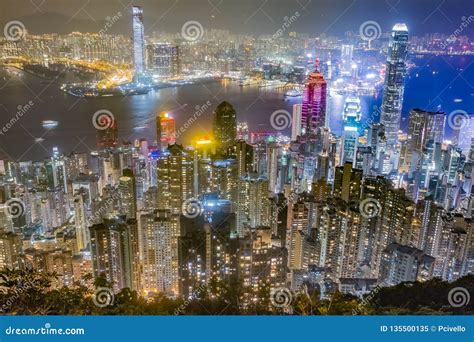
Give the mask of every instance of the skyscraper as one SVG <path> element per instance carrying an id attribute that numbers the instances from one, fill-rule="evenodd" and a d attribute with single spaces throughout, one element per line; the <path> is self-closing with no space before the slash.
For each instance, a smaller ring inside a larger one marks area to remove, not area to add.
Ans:
<path id="1" fill-rule="evenodd" d="M 136 205 L 136 182 L 132 170 L 125 168 L 123 176 L 119 178 L 119 189 L 121 209 L 120 210 L 121 214 L 126 216 L 128 220 L 129 219 L 135 219 L 137 210 Z"/>
<path id="2" fill-rule="evenodd" d="M 302 105 L 300 104 L 295 104 L 294 106 L 293 104 L 292 123 L 292 134 L 291 139 L 292 141 L 296 141 L 298 136 L 301 135 L 302 124 L 301 120 L 302 110 Z"/>
<path id="3" fill-rule="evenodd" d="M 179 48 L 168 43 L 155 43 L 153 44 L 147 45 L 147 69 L 153 73 L 153 76 L 162 77 L 164 78 L 169 77 L 177 76 L 180 72 L 180 67 Z"/>
<path id="4" fill-rule="evenodd" d="M 236 138 L 236 129 L 237 125 L 236 120 L 236 112 L 233 106 L 225 101 L 219 104 L 215 110 L 214 115 L 213 132 L 215 141 L 220 145 L 219 148 L 223 151 L 225 150 L 233 144 Z"/>
<path id="5" fill-rule="evenodd" d="M 156 124 L 157 140 L 158 148 L 163 150 L 167 148 L 169 145 L 173 145 L 176 141 L 176 126 L 175 119 L 168 113 L 160 113 L 156 115 Z"/>
<path id="6" fill-rule="evenodd" d="M 144 65 L 144 36 L 143 13 L 143 9 L 139 6 L 132 6 L 133 30 L 133 53 L 134 69 L 135 75 L 143 73 L 145 68 Z"/>
<path id="7" fill-rule="evenodd" d="M 315 69 L 312 73 L 310 73 L 306 81 L 302 106 L 302 110 L 301 114 L 302 118 L 302 127 L 303 133 L 309 134 L 310 133 L 316 133 L 317 128 L 322 128 L 326 126 L 326 106 L 327 84 L 322 74 L 319 70 L 319 60 L 316 60 Z"/>
<path id="8" fill-rule="evenodd" d="M 404 91 L 404 83 L 406 71 L 406 60 L 408 49 L 408 30 L 406 24 L 396 24 L 393 28 L 389 44 L 388 56 L 386 65 L 384 87 L 384 92 L 381 112 L 381 123 L 385 126 L 386 146 L 387 155 L 391 157 L 393 166 L 393 155 L 397 153 L 398 133 L 400 126 L 401 115 Z"/>

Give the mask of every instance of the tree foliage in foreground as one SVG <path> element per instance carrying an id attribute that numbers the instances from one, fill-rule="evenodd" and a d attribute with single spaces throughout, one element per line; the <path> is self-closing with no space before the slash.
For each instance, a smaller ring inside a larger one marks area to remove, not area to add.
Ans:
<path id="1" fill-rule="evenodd" d="M 355 314 L 380 315 L 447 315 L 452 314 L 465 315 L 474 313 L 474 275 L 469 275 L 451 284 L 436 278 L 423 283 L 404 283 L 391 287 L 382 288 L 370 296 L 363 299 L 337 292 L 328 293 L 325 299 L 321 299 L 318 289 L 309 289 L 305 287 L 300 292 L 292 293 L 291 304 L 286 307 L 272 307 L 270 299 L 270 288 L 264 287 L 254 294 L 236 279 L 231 279 L 225 283 L 212 279 L 205 288 L 189 300 L 173 299 L 161 294 L 147 300 L 127 288 L 115 294 L 110 305 L 100 307 L 94 304 L 94 296 L 95 290 L 76 283 L 69 287 L 51 289 L 51 284 L 56 278 L 56 274 L 48 274 L 27 270 L 4 270 L 0 271 L 0 310 L 1 314 L 22 315 L 234 315 L 351 315 Z M 455 287 L 465 288 L 473 297 L 468 304 L 458 308 L 452 307 L 448 300 L 448 293 Z M 93 285 L 98 288 L 110 286 L 104 278 L 96 278 Z M 244 300 L 251 293 L 253 300 Z"/>

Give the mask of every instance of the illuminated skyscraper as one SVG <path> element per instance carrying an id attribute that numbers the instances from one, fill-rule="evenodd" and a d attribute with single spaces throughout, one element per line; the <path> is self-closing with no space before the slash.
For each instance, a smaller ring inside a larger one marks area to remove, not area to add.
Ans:
<path id="1" fill-rule="evenodd" d="M 342 45 L 341 48 L 341 70 L 344 75 L 350 75 L 352 66 L 354 47 L 353 45 Z"/>
<path id="2" fill-rule="evenodd" d="M 136 185 L 135 178 L 131 169 L 125 169 L 123 176 L 119 178 L 119 190 L 121 207 L 120 211 L 122 215 L 126 215 L 127 219 L 135 219 L 137 210 L 136 191 Z"/>
<path id="3" fill-rule="evenodd" d="M 297 137 L 301 135 L 302 124 L 301 120 L 302 110 L 302 105 L 300 104 L 295 104 L 294 106 L 293 104 L 292 123 L 292 133 L 291 140 L 293 141 L 297 141 Z"/>
<path id="4" fill-rule="evenodd" d="M 133 52 L 134 70 L 135 74 L 140 74 L 144 72 L 144 36 L 143 13 L 143 9 L 138 6 L 132 6 L 133 26 Z"/>
<path id="5" fill-rule="evenodd" d="M 386 65 L 384 87 L 384 92 L 381 112 L 381 123 L 385 126 L 386 146 L 387 155 L 392 159 L 392 167 L 394 166 L 393 159 L 393 155 L 397 153 L 398 133 L 400 126 L 401 115 L 404 91 L 404 84 L 406 72 L 406 59 L 408 51 L 408 30 L 406 24 L 396 24 L 393 28 L 389 44 L 388 56 Z"/>
<path id="6" fill-rule="evenodd" d="M 312 133 L 316 133 L 316 129 L 322 128 L 326 126 L 326 106 L 327 84 L 322 74 L 319 70 L 319 62 L 317 59 L 315 65 L 315 70 L 308 76 L 305 87 L 301 113 L 302 119 L 302 123 L 301 127 L 303 132 L 307 134 Z"/>
<path id="7" fill-rule="evenodd" d="M 167 148 L 169 145 L 173 145 L 176 140 L 176 126 L 175 119 L 167 113 L 161 113 L 156 115 L 156 125 L 157 139 L 158 147 L 163 150 Z"/>
<path id="8" fill-rule="evenodd" d="M 225 150 L 233 144 L 236 138 L 237 133 L 236 130 L 237 125 L 236 120 L 236 112 L 233 106 L 225 101 L 219 104 L 214 112 L 214 119 L 213 128 L 214 138 L 216 142 L 221 145 L 219 147 L 223 150 Z"/>
<path id="9" fill-rule="evenodd" d="M 342 165 L 346 162 L 355 163 L 356 154 L 358 145 L 358 129 L 361 116 L 361 112 L 360 99 L 357 97 L 348 97 L 345 102 L 343 117 L 344 119 L 344 129 L 342 137 L 341 156 L 340 161 Z"/>
<path id="10" fill-rule="evenodd" d="M 153 74 L 153 76 L 162 77 L 166 78 L 167 77 L 177 76 L 180 72 L 180 67 L 179 48 L 168 43 L 155 43 L 153 44 L 147 45 L 147 67 Z"/>

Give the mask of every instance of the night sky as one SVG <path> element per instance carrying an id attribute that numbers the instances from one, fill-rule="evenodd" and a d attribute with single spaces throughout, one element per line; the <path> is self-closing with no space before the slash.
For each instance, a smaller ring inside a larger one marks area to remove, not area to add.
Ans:
<path id="1" fill-rule="evenodd" d="M 291 30 L 312 35 L 317 35 L 323 33 L 340 35 L 348 31 L 357 32 L 362 22 L 370 20 L 378 21 L 384 31 L 388 31 L 396 22 L 403 21 L 408 24 L 411 34 L 420 35 L 426 33 L 440 32 L 451 34 L 460 26 L 463 16 L 467 18 L 474 14 L 474 0 L 137 0 L 133 1 L 125 0 L 1 0 L 0 11 L 0 18 L 2 26 L 7 22 L 13 20 L 21 20 L 31 33 L 47 33 L 51 32 L 68 33 L 72 31 L 97 32 L 102 28 L 107 17 L 112 17 L 119 12 L 124 16 L 112 28 L 109 32 L 130 35 L 130 23 L 127 11 L 132 4 L 143 6 L 145 13 L 145 28 L 147 35 L 153 31 L 179 32 L 184 22 L 191 20 L 198 20 L 205 29 L 228 29 L 234 33 L 251 34 L 273 34 L 284 22 L 284 16 L 290 17 L 298 11 L 300 15 L 299 19 L 291 25 Z M 464 29 L 463 34 L 472 36 L 474 32 L 474 22 Z"/>

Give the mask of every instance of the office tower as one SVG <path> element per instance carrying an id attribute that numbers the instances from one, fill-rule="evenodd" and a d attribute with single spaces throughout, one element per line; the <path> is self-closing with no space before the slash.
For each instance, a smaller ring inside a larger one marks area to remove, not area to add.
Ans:
<path id="1" fill-rule="evenodd" d="M 279 143 L 273 142 L 269 142 L 267 145 L 267 154 L 266 152 L 267 157 L 266 176 L 269 182 L 269 191 L 274 192 L 272 193 L 277 193 L 281 192 L 278 180 L 280 175 L 281 165 L 281 160 L 282 148 Z"/>
<path id="2" fill-rule="evenodd" d="M 235 141 L 236 137 L 236 112 L 232 105 L 225 101 L 218 105 L 214 112 L 213 130 L 214 138 L 217 144 L 219 149 L 224 153 L 228 147 L 232 146 Z"/>
<path id="3" fill-rule="evenodd" d="M 295 104 L 294 106 L 293 104 L 292 121 L 292 132 L 291 139 L 292 141 L 296 141 L 298 136 L 300 136 L 302 131 L 302 104 Z"/>
<path id="4" fill-rule="evenodd" d="M 345 162 L 349 162 L 355 165 L 359 134 L 358 133 L 359 125 L 361 117 L 361 112 L 360 99 L 357 97 L 351 97 L 346 98 L 344 106 L 343 118 L 344 122 L 341 146 L 341 153 L 340 162 L 342 166 Z"/>
<path id="5" fill-rule="evenodd" d="M 94 225 L 90 227 L 91 249 L 93 264 L 93 272 L 95 277 L 104 276 L 106 280 L 112 284 L 114 291 L 118 291 L 123 288 L 129 288 L 133 290 L 139 289 L 139 285 L 136 281 L 136 276 L 137 270 L 140 266 L 136 256 L 138 251 L 137 246 L 138 237 L 134 229 L 136 229 L 136 222 L 126 222 L 121 218 L 118 217 L 110 219 L 105 219 L 102 223 Z"/>
<path id="6" fill-rule="evenodd" d="M 177 77 L 180 73 L 180 61 L 179 48 L 168 43 L 155 43 L 147 45 L 147 69 L 151 72 L 154 77 L 163 78 Z"/>
<path id="7" fill-rule="evenodd" d="M 156 126 L 157 142 L 159 150 L 164 150 L 168 148 L 169 145 L 173 145 L 176 141 L 176 126 L 175 119 L 168 113 L 160 113 L 156 115 Z"/>
<path id="8" fill-rule="evenodd" d="M 265 226 L 269 227 L 271 223 L 270 220 L 270 208 L 271 204 L 270 199 L 270 195 L 268 191 L 268 185 L 269 183 L 267 179 L 261 177 L 255 178 L 251 175 L 247 178 L 245 178 L 245 182 L 249 182 L 248 187 L 248 210 L 250 226 L 253 228 L 260 226 Z"/>
<path id="9" fill-rule="evenodd" d="M 322 74 L 319 70 L 319 61 L 316 60 L 314 71 L 308 75 L 305 85 L 301 112 L 302 120 L 302 132 L 305 134 L 316 134 L 319 129 L 327 126 L 326 123 L 326 107 L 327 85 Z"/>
<path id="10" fill-rule="evenodd" d="M 396 243 L 390 243 L 384 251 L 381 257 L 381 262 L 379 280 L 379 284 L 383 284 L 385 286 L 394 286 L 400 283 L 405 282 L 425 281 L 430 279 L 432 275 L 434 263 L 434 258 L 424 253 L 418 249 Z"/>
<path id="11" fill-rule="evenodd" d="M 45 163 L 46 172 L 48 183 L 48 188 L 53 189 L 60 187 L 63 191 L 67 193 L 68 189 L 67 184 L 68 180 L 64 160 L 57 158 L 52 157 L 51 160 Z"/>
<path id="12" fill-rule="evenodd" d="M 353 56 L 354 46 L 352 45 L 342 45 L 341 48 L 341 70 L 343 75 L 350 75 L 353 61 Z"/>
<path id="13" fill-rule="evenodd" d="M 242 207 L 239 207 L 239 211 L 244 212 L 248 218 L 248 224 L 253 228 L 260 226 L 270 226 L 269 218 L 270 216 L 270 204 L 268 187 L 269 183 L 267 178 L 259 176 L 253 173 L 243 177 L 243 188 L 247 191 L 244 198 Z"/>
<path id="14" fill-rule="evenodd" d="M 74 197 L 73 201 L 74 209 L 74 221 L 76 237 L 77 250 L 80 251 L 85 249 L 88 245 L 90 241 L 88 226 L 88 222 L 86 216 L 86 207 L 84 201 L 84 192 L 78 192 Z"/>
<path id="15" fill-rule="evenodd" d="M 136 218 L 137 207 L 136 184 L 136 179 L 131 169 L 125 169 L 123 175 L 119 180 L 119 184 L 118 188 L 120 200 L 120 214 L 125 215 L 128 219 L 132 219 Z"/>
<path id="16" fill-rule="evenodd" d="M 384 87 L 384 91 L 382 103 L 380 124 L 384 124 L 386 141 L 386 153 L 391 160 L 392 170 L 395 166 L 393 156 L 397 153 L 398 135 L 400 125 L 404 91 L 404 86 L 406 70 L 406 59 L 408 51 L 408 30 L 406 24 L 396 24 L 393 28 L 389 44 L 388 56 L 386 65 Z"/>
<path id="17" fill-rule="evenodd" d="M 18 270 L 23 268 L 24 264 L 23 253 L 23 247 L 20 235 L 10 232 L 0 231 L 0 269 L 4 269 L 6 268 L 14 270 Z"/>
<path id="18" fill-rule="evenodd" d="M 443 142 L 446 114 L 443 112 L 431 112 L 419 109 L 414 109 L 410 111 L 409 117 L 407 141 L 406 147 L 401 154 L 400 168 L 402 172 L 406 172 L 413 173 L 415 166 L 422 157 L 423 150 L 429 141 L 433 144 Z"/>
<path id="19" fill-rule="evenodd" d="M 177 294 L 177 289 L 172 286 L 177 282 L 173 278 L 175 274 L 172 269 L 172 262 L 171 223 L 172 223 L 170 210 L 157 210 L 157 211 L 145 213 L 140 213 L 138 222 L 139 226 L 140 246 L 142 265 L 142 281 L 144 294 L 147 294 L 159 292 L 167 294 Z"/>
<path id="20" fill-rule="evenodd" d="M 351 201 L 358 201 L 360 198 L 361 192 L 362 174 L 362 170 L 352 168 L 352 163 L 346 162 L 344 166 L 336 167 L 335 172 L 333 191 L 334 197 L 340 198 L 348 203 Z"/>
<path id="21" fill-rule="evenodd" d="M 118 131 L 117 120 L 113 119 L 108 116 L 103 116 L 102 120 L 108 123 L 104 123 L 102 128 L 97 130 L 97 147 L 100 149 L 115 148 L 118 144 Z"/>
<path id="22" fill-rule="evenodd" d="M 144 35 L 143 14 L 143 9 L 138 6 L 132 6 L 133 43 L 133 58 L 134 72 L 136 76 L 142 74 L 145 69 L 144 61 L 145 39 Z"/>
<path id="23" fill-rule="evenodd" d="M 466 152 L 469 150 L 471 142 L 471 138 L 474 137 L 474 116 L 471 112 L 471 114 L 466 114 L 465 120 L 461 126 L 455 131 L 458 132 L 457 146 Z"/>
<path id="24" fill-rule="evenodd" d="M 148 71 L 152 73 L 154 77 L 165 78 L 171 77 L 171 68 L 172 60 L 171 45 L 167 43 L 155 43 L 147 45 L 147 67 Z"/>
<path id="25" fill-rule="evenodd" d="M 253 171 L 253 146 L 247 143 L 243 140 L 237 140 L 234 147 L 235 151 L 231 154 L 234 154 L 237 160 L 238 168 L 238 177 L 240 178 L 244 176 Z"/>

